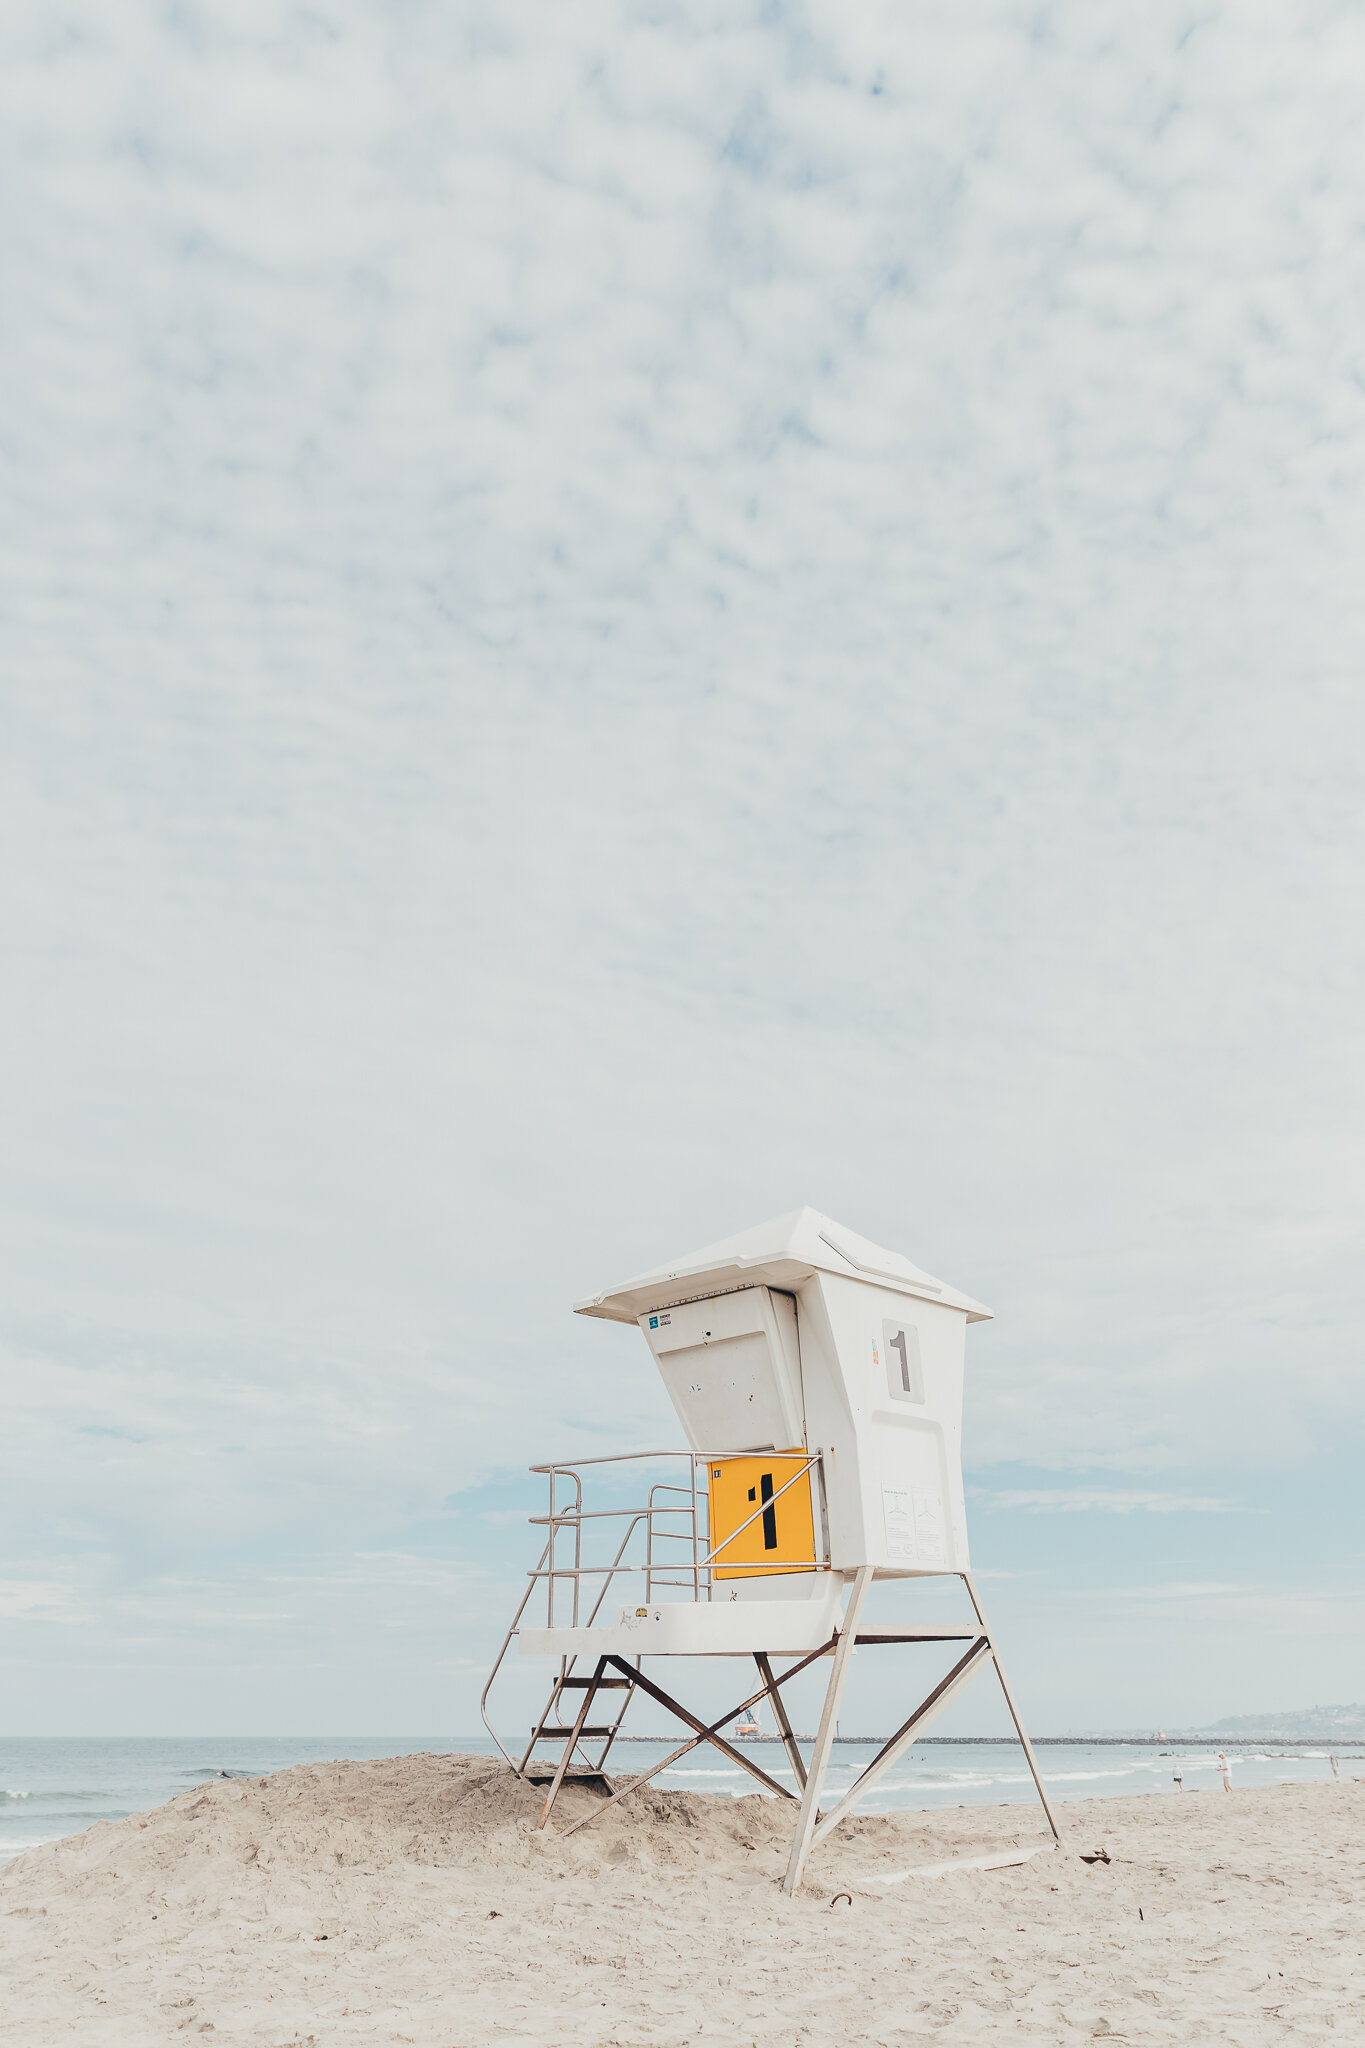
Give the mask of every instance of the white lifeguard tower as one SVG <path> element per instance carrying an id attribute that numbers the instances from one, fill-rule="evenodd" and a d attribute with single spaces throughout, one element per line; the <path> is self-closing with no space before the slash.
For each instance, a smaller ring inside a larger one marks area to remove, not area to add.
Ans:
<path id="1" fill-rule="evenodd" d="M 960 1446 L 965 1328 L 991 1315 L 975 1301 L 807 1207 L 685 1256 L 576 1305 L 576 1312 L 640 1326 L 687 1437 L 689 1450 L 533 1467 L 550 1482 L 545 1547 L 484 1690 L 484 1711 L 513 1638 L 521 1654 L 559 1660 L 548 1702 L 519 1761 L 497 1743 L 518 1775 L 549 1785 L 539 1824 L 545 1825 L 566 1776 L 596 1783 L 609 1805 L 704 1741 L 712 1744 L 774 1794 L 800 1802 L 785 1890 L 797 1889 L 811 1849 L 896 1761 L 979 1669 L 994 1667 L 1054 1838 L 1058 1828 L 970 1573 Z M 968 1647 L 828 1813 L 818 1807 L 853 1651 L 860 1644 L 959 1643 Z M 752 1657 L 760 1687 L 707 1724 L 643 1671 L 645 1658 Z M 948 1576 L 963 1580 L 975 1625 L 922 1627 L 862 1623 L 873 1582 Z M 655 1699 L 694 1732 L 670 1757 L 616 1790 L 605 1777 L 605 1761 L 636 1691 Z M 719 1732 L 764 1699 L 770 1704 L 798 1789 L 794 1795 Z M 818 1734 L 807 1766 L 789 1722 L 781 1688 L 822 1657 L 833 1660 Z M 647 1467 L 645 1496 L 620 1505 L 620 1483 L 638 1467 Z M 527 1625 L 527 1610 L 538 1593 L 544 1600 L 543 1625 Z M 599 1498 L 585 1505 L 584 1474 L 591 1470 Z M 555 1763 L 539 1753 L 547 1743 L 562 1744 Z M 796 1660 L 776 1675 L 772 1658 Z"/>

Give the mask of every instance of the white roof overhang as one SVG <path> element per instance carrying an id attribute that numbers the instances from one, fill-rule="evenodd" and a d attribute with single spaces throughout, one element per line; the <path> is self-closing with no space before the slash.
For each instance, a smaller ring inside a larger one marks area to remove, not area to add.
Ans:
<path id="1" fill-rule="evenodd" d="M 692 1253 L 575 1304 L 575 1313 L 632 1323 L 643 1313 L 743 1287 L 765 1285 L 789 1292 L 817 1271 L 864 1279 L 897 1292 L 960 1309 L 970 1322 L 991 1320 L 991 1310 L 929 1275 L 899 1254 L 889 1252 L 806 1206 Z"/>

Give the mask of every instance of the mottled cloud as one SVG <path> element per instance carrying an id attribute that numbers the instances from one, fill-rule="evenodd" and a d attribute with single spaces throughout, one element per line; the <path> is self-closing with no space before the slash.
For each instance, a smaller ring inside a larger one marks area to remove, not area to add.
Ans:
<path id="1" fill-rule="evenodd" d="M 1240 1498 L 1248 1470 L 1292 1488 L 1360 1428 L 1361 575 L 1365 457 L 1355 143 L 1365 27 L 1356 8 L 927 8 L 333 5 L 78 4 L 10 12 L 0 90 L 8 308 L 0 343 L 0 426 L 12 484 L 0 508 L 3 1211 L 10 1256 L 0 1333 L 24 1463 L 7 1499 L 12 1548 L 101 1558 L 98 1600 L 159 1582 L 169 1556 L 214 1584 L 357 1546 L 449 1556 L 451 1493 L 539 1456 L 659 1441 L 671 1421 L 631 1333 L 574 1328 L 568 1302 L 672 1252 L 809 1199 L 992 1302 L 970 1351 L 968 1456 L 1027 1495 L 1052 1473 L 1102 1471 L 1194 1500 Z"/>

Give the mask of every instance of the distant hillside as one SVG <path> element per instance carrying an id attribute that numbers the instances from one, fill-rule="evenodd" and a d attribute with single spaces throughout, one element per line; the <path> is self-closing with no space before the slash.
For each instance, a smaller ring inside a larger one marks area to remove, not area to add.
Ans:
<path id="1" fill-rule="evenodd" d="M 1193 1732 L 1205 1738 L 1220 1735 L 1280 1738 L 1336 1739 L 1356 1741 L 1365 1739 L 1365 1704 L 1326 1706 L 1320 1705 L 1305 1709 L 1226 1716 Z"/>

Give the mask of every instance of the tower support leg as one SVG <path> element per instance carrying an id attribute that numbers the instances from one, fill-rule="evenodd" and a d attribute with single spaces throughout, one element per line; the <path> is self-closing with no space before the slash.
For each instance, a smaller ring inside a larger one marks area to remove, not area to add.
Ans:
<path id="1" fill-rule="evenodd" d="M 990 1657 L 989 1641 L 983 1633 L 958 1663 L 887 1742 L 834 1808 L 818 1819 L 812 1838 L 812 1846 L 821 1841 L 864 1796 L 884 1773 L 893 1766 L 932 1720 L 969 1681 L 984 1660 Z"/>
<path id="2" fill-rule="evenodd" d="M 856 1641 L 857 1624 L 872 1581 L 873 1567 L 864 1565 L 858 1569 L 839 1634 L 818 1735 L 808 1771 L 797 1826 L 782 1890 L 788 1895 L 795 1893 L 801 1882 L 819 1814 L 818 1802 L 835 1734 L 838 1711 Z"/>
<path id="3" fill-rule="evenodd" d="M 767 1696 L 799 1790 L 803 1791 L 806 1783 L 805 1765 L 772 1669 L 770 1660 L 766 1653 L 755 1652 L 755 1663 L 767 1689 Z"/>
<path id="4" fill-rule="evenodd" d="M 1002 1692 L 1054 1839 L 1060 1843 L 1060 1832 L 1034 1752 L 1012 1694 L 971 1575 L 964 1572 L 963 1578 L 973 1609 L 984 1633 L 990 1638 L 992 1659 Z"/>

